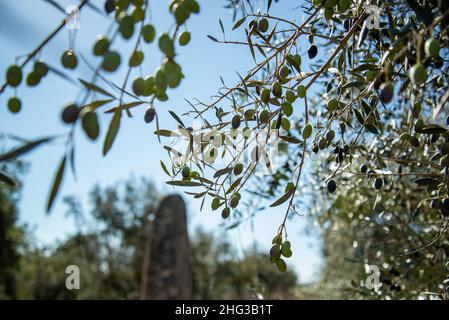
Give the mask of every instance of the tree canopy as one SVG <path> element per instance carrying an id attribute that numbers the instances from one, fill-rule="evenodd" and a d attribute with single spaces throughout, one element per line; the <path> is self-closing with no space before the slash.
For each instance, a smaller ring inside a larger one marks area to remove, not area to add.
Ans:
<path id="1" fill-rule="evenodd" d="M 182 115 L 170 110 L 174 123 L 158 123 L 156 102 L 164 103 L 170 96 L 170 89 L 182 84 L 183 72 L 176 59 L 189 42 L 188 21 L 201 13 L 200 3 L 195 0 L 174 0 L 169 2 L 168 9 L 173 17 L 172 29 L 161 32 L 149 22 L 147 12 L 151 2 L 146 0 L 106 0 L 102 9 L 110 15 L 114 27 L 93 44 L 93 54 L 104 58 L 99 66 L 90 65 L 93 79 L 79 79 L 84 87 L 83 98 L 65 107 L 61 116 L 71 129 L 67 136 L 65 150 L 47 201 L 49 211 L 58 192 L 66 166 L 76 165 L 71 161 L 75 146 L 73 130 L 84 130 L 88 139 L 97 139 L 99 135 L 98 116 L 113 114 L 103 144 L 104 156 L 111 149 L 125 115 L 131 115 L 134 108 L 147 108 L 144 120 L 149 123 L 156 119 L 155 132 L 158 139 L 171 139 L 163 147 L 170 155 L 171 163 L 161 163 L 161 168 L 168 176 L 168 184 L 181 189 L 214 211 L 220 209 L 222 217 L 238 225 L 243 208 L 255 213 L 264 207 L 253 207 L 252 195 L 268 200 L 270 207 L 286 206 L 285 213 L 274 230 L 270 258 L 280 271 L 286 271 L 285 259 L 295 252 L 287 233 L 289 217 L 313 212 L 313 204 L 319 205 L 317 221 L 333 230 L 343 228 L 342 238 L 329 244 L 329 250 L 348 239 L 355 241 L 353 247 L 361 268 L 372 261 L 396 274 L 419 278 L 425 285 L 412 288 L 401 282 L 382 279 L 391 290 L 407 289 L 410 297 L 429 290 L 441 296 L 446 295 L 447 256 L 449 137 L 446 103 L 449 97 L 447 56 L 448 48 L 449 2 L 440 0 L 327 0 L 297 1 L 295 11 L 304 17 L 302 21 L 272 15 L 270 10 L 277 4 L 270 0 L 263 2 L 230 0 L 223 3 L 234 10 L 233 30 L 226 30 L 220 18 L 216 31 L 207 36 L 214 45 L 246 46 L 255 66 L 241 75 L 237 83 L 227 84 L 224 79 L 210 101 L 186 101 L 192 110 Z M 49 70 L 47 65 L 35 56 L 52 39 L 52 34 L 18 64 L 8 68 L 2 93 L 25 82 L 29 86 L 36 86 Z M 145 59 L 142 47 L 154 41 L 165 58 L 154 74 L 132 76 Z M 79 63 L 89 64 L 78 51 L 70 49 L 62 52 L 61 63 L 67 73 L 75 72 Z M 121 63 L 127 64 L 127 72 L 122 84 L 111 83 L 107 75 L 117 69 Z M 120 53 L 114 50 L 114 41 L 130 39 L 136 42 L 133 52 Z M 0 156 L 0 162 L 12 159 L 42 142 L 36 141 Z M 11 112 L 19 112 L 21 106 L 19 98 L 13 96 L 7 104 Z M 335 203 L 331 209 L 323 210 L 323 198 Z M 83 0 L 75 10 L 84 10 L 93 4 Z M 184 148 L 173 147 L 173 141 L 184 141 Z M 248 188 L 249 181 L 258 181 L 255 191 Z M 375 295 L 400 295 L 383 291 Z M 56 29 L 55 34 L 66 24 L 64 20 Z M 8 183 L 7 173 L 2 173 L 1 178 Z M 333 240 L 333 232 L 326 232 L 326 236 Z M 191 121 L 201 123 L 193 129 Z M 386 243 L 378 250 L 378 241 Z"/>

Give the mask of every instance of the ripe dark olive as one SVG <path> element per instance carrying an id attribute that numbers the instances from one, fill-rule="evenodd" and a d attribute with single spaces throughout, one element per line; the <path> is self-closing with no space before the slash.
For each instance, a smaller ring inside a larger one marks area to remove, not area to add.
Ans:
<path id="1" fill-rule="evenodd" d="M 78 118 L 80 110 L 76 104 L 75 104 L 72 103 L 65 106 L 61 114 L 61 118 L 63 122 L 67 124 L 71 124 L 76 122 Z"/>
<path id="2" fill-rule="evenodd" d="M 449 115 L 446 119 L 446 124 L 449 125 Z"/>
<path id="3" fill-rule="evenodd" d="M 382 83 L 380 86 L 380 99 L 383 103 L 387 103 L 388 104 L 393 99 L 394 93 L 394 88 L 392 84 L 390 83 Z"/>
<path id="4" fill-rule="evenodd" d="M 441 201 L 438 199 L 432 199 L 430 205 L 431 208 L 437 210 L 439 210 L 441 207 Z"/>
<path id="5" fill-rule="evenodd" d="M 374 183 L 374 187 L 376 190 L 380 190 L 383 186 L 383 179 L 379 177 L 375 179 Z"/>
<path id="6" fill-rule="evenodd" d="M 448 155 L 449 153 L 449 142 L 445 142 L 441 147 L 441 154 L 444 155 Z"/>
<path id="7" fill-rule="evenodd" d="M 318 153 L 319 149 L 318 145 L 315 143 L 313 146 L 312 150 L 314 153 Z"/>
<path id="8" fill-rule="evenodd" d="M 234 115 L 234 117 L 233 117 L 231 122 L 234 129 L 238 129 L 240 127 L 241 121 L 241 117 L 238 115 Z"/>
<path id="9" fill-rule="evenodd" d="M 151 107 L 147 109 L 144 116 L 144 120 L 146 123 L 150 123 L 154 120 L 156 113 L 155 109 L 152 107 Z"/>
<path id="10" fill-rule="evenodd" d="M 230 213 L 230 209 L 231 208 L 227 207 L 223 209 L 221 214 L 223 219 L 225 219 L 229 217 Z"/>
<path id="11" fill-rule="evenodd" d="M 311 45 L 308 50 L 308 55 L 309 59 L 314 59 L 316 56 L 318 52 L 318 49 L 316 45 Z"/>
<path id="12" fill-rule="evenodd" d="M 105 11 L 109 14 L 115 10 L 116 4 L 115 0 L 107 0 L 104 5 Z"/>
<path id="13" fill-rule="evenodd" d="M 441 210 L 446 213 L 448 213 L 449 211 L 449 198 L 444 198 L 441 203 Z"/>
<path id="14" fill-rule="evenodd" d="M 364 174 L 366 174 L 368 169 L 367 165 L 365 164 L 363 164 L 360 168 L 360 172 Z"/>
<path id="15" fill-rule="evenodd" d="M 350 29 L 351 25 L 351 21 L 350 19 L 346 19 L 345 21 L 344 19 L 343 26 L 346 31 L 348 31 Z"/>
<path id="16" fill-rule="evenodd" d="M 440 56 L 434 59 L 434 64 L 435 68 L 440 69 L 442 66 L 443 68 L 444 62 L 444 61 L 442 57 Z"/>
<path id="17" fill-rule="evenodd" d="M 420 147 L 420 143 L 417 137 L 413 136 L 410 136 L 409 141 L 409 142 L 413 147 L 418 148 Z"/>
<path id="18" fill-rule="evenodd" d="M 322 138 L 319 140 L 319 144 L 318 145 L 320 150 L 324 150 L 327 146 L 327 140 L 325 138 Z"/>
<path id="19" fill-rule="evenodd" d="M 183 166 L 182 173 L 183 178 L 188 179 L 190 176 L 190 168 L 186 166 L 184 168 Z"/>
<path id="20" fill-rule="evenodd" d="M 336 161 L 337 163 L 341 163 L 344 159 L 344 155 L 341 151 L 340 153 L 338 153 L 336 157 Z"/>
<path id="21" fill-rule="evenodd" d="M 336 184 L 335 180 L 329 180 L 327 183 L 327 191 L 330 193 L 334 193 L 336 190 L 337 185 Z"/>
<path id="22" fill-rule="evenodd" d="M 236 208 L 238 205 L 240 200 L 238 196 L 234 196 L 231 200 L 230 203 L 230 207 L 232 208 Z"/>

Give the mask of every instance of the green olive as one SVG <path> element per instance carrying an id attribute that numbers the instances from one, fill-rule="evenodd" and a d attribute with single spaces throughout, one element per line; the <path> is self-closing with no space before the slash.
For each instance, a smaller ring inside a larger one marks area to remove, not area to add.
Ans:
<path id="1" fill-rule="evenodd" d="M 105 54 L 102 64 L 102 67 L 105 71 L 112 72 L 116 71 L 119 66 L 121 62 L 121 58 L 118 52 L 113 51 Z"/>
<path id="2" fill-rule="evenodd" d="M 261 95 L 261 101 L 266 104 L 269 102 L 270 96 L 270 90 L 266 88 L 265 87 L 262 91 L 260 97 Z"/>
<path id="3" fill-rule="evenodd" d="M 143 38 L 146 43 L 150 43 L 154 41 L 156 33 L 155 29 L 153 25 L 152 25 L 149 24 L 144 26 L 142 32 L 142 36 Z"/>
<path id="4" fill-rule="evenodd" d="M 16 113 L 20 112 L 22 104 L 21 103 L 20 99 L 16 97 L 11 97 L 8 101 L 8 108 L 11 113 Z"/>
<path id="5" fill-rule="evenodd" d="M 144 59 L 144 54 L 142 51 L 138 50 L 131 55 L 129 62 L 129 66 L 131 67 L 135 67 L 140 66 Z"/>
<path id="6" fill-rule="evenodd" d="M 435 59 L 439 57 L 440 45 L 439 41 L 433 38 L 429 38 L 431 39 L 426 40 L 424 48 L 425 48 L 425 52 L 428 57 Z"/>
<path id="7" fill-rule="evenodd" d="M 179 43 L 181 46 L 185 46 L 186 45 L 190 42 L 191 38 L 191 36 L 189 32 L 185 31 L 181 33 L 179 37 Z"/>
<path id="8" fill-rule="evenodd" d="M 45 62 L 38 60 L 40 61 L 36 61 L 33 68 L 34 73 L 35 73 L 40 77 L 44 77 L 48 74 L 49 68 Z"/>
<path id="9" fill-rule="evenodd" d="M 110 44 L 110 43 L 107 37 L 103 36 L 99 36 L 96 41 L 93 48 L 93 54 L 96 56 L 102 56 L 108 51 Z"/>
<path id="10" fill-rule="evenodd" d="M 190 168 L 186 166 L 184 166 L 181 173 L 182 173 L 183 178 L 189 178 L 191 173 L 190 170 Z"/>
<path id="11" fill-rule="evenodd" d="M 411 67 L 409 71 L 410 80 L 414 83 L 418 85 L 419 85 L 425 82 L 427 78 L 426 70 L 424 66 L 424 65 L 418 63 Z"/>
<path id="12" fill-rule="evenodd" d="M 262 18 L 259 22 L 258 25 L 258 29 L 263 33 L 265 33 L 269 28 L 269 23 L 267 19 L 266 18 Z"/>
<path id="13" fill-rule="evenodd" d="M 297 91 L 298 97 L 303 98 L 306 96 L 306 87 L 304 85 L 300 85 L 297 87 Z"/>
<path id="14" fill-rule="evenodd" d="M 308 139 L 312 134 L 313 129 L 311 123 L 310 125 L 309 123 L 305 125 L 302 132 L 302 135 L 304 139 Z"/>
<path id="15" fill-rule="evenodd" d="M 133 91 L 135 95 L 139 96 L 143 95 L 143 93 L 145 89 L 145 81 L 142 77 L 138 77 L 134 79 L 132 86 Z"/>
<path id="16" fill-rule="evenodd" d="M 63 67 L 69 69 L 74 69 L 77 67 L 78 63 L 77 57 L 76 56 L 72 50 L 68 50 L 63 53 L 61 60 Z"/>
<path id="17" fill-rule="evenodd" d="M 13 65 L 8 68 L 6 76 L 8 84 L 13 87 L 16 87 L 21 83 L 22 79 L 22 71 L 20 67 L 16 65 Z"/>
<path id="18" fill-rule="evenodd" d="M 290 117 L 293 113 L 293 108 L 292 104 L 289 103 L 289 102 L 285 102 L 281 104 L 281 107 L 284 114 L 288 117 Z"/>
<path id="19" fill-rule="evenodd" d="M 41 79 L 41 78 L 38 74 L 33 71 L 34 72 L 29 73 L 26 80 L 28 86 L 32 87 L 38 85 Z"/>
<path id="20" fill-rule="evenodd" d="M 168 34 L 164 33 L 159 36 L 159 47 L 160 49 L 167 57 L 172 58 L 174 57 L 175 53 L 175 51 L 173 43 L 171 39 Z"/>
<path id="21" fill-rule="evenodd" d="M 97 114 L 94 111 L 90 110 L 85 110 L 87 111 L 83 111 L 81 116 L 82 118 L 82 126 L 87 136 L 92 140 L 96 140 L 99 134 L 99 126 Z"/>

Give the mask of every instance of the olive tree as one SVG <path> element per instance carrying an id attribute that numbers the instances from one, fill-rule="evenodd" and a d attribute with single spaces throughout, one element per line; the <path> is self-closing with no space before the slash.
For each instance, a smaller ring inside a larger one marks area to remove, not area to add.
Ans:
<path id="1" fill-rule="evenodd" d="M 384 194 L 393 189 L 414 191 L 418 206 L 435 212 L 441 224 L 441 239 L 446 233 L 449 204 L 447 178 L 449 163 L 449 147 L 445 105 L 449 97 L 447 86 L 448 3 L 444 1 L 402 0 L 320 0 L 297 2 L 295 10 L 305 18 L 301 21 L 269 13 L 276 4 L 270 0 L 264 2 L 231 0 L 225 4 L 235 9 L 235 21 L 232 30 L 226 30 L 220 19 L 216 33 L 208 36 L 212 44 L 246 46 L 255 64 L 236 83 L 228 84 L 224 81 L 210 101 L 191 100 L 187 102 L 192 109 L 182 116 L 171 111 L 177 130 L 156 127 L 155 135 L 171 139 L 164 147 L 169 153 L 172 163 L 161 163 L 162 168 L 169 177 L 168 185 L 189 189 L 185 192 L 216 210 L 220 209 L 222 217 L 240 223 L 242 208 L 255 212 L 261 208 L 246 207 L 253 199 L 252 194 L 269 199 L 271 208 L 286 204 L 283 217 L 274 231 L 270 258 L 280 271 L 286 271 L 285 259 L 293 254 L 287 231 L 289 217 L 302 213 L 309 208 L 303 203 L 311 184 L 306 171 L 318 161 L 327 168 L 317 178 L 320 185 L 331 194 L 339 194 L 345 185 L 359 189 L 359 178 L 364 177 L 370 181 L 378 204 Z M 139 47 L 155 38 L 154 28 L 146 23 L 147 1 L 118 0 L 105 2 L 105 9 L 113 15 L 117 25 L 112 36 L 100 38 L 94 46 L 94 54 L 104 56 L 103 63 L 93 71 L 93 81 L 81 80 L 87 91 L 85 102 L 67 107 L 61 116 L 75 130 L 79 124 L 92 140 L 98 137 L 97 113 L 112 101 L 119 101 L 119 106 L 103 112 L 114 114 L 104 141 L 103 154 L 109 151 L 118 132 L 123 113 L 130 114 L 133 108 L 151 105 L 155 99 L 163 101 L 168 98 L 168 88 L 179 86 L 183 72 L 175 60 L 179 47 L 188 43 L 189 35 L 180 31 L 190 15 L 200 12 L 195 0 L 175 0 L 168 3 L 175 27 L 171 33 L 162 33 L 158 38 L 158 46 L 167 59 L 152 77 L 136 78 L 128 90 L 130 71 L 142 62 L 143 56 Z M 121 86 L 107 80 L 107 72 L 115 70 L 120 62 L 119 54 L 113 50 L 113 39 L 132 37 L 135 28 L 138 34 L 134 51 L 129 54 L 129 70 Z M 66 162 L 74 147 L 73 134 L 68 135 L 66 150 L 50 194 L 49 209 L 58 189 Z M 21 83 L 23 70 L 35 56 L 32 52 L 22 64 L 8 69 L 6 87 L 14 87 Z M 28 86 L 37 84 L 46 71 L 41 61 L 36 61 L 32 71 L 27 77 Z M 78 62 L 75 52 L 69 50 L 63 54 L 61 62 L 65 68 L 74 69 Z M 151 122 L 157 113 L 151 106 L 146 112 L 145 121 Z M 9 104 L 12 111 L 20 109 L 20 102 L 13 97 Z M 183 150 L 173 146 L 180 139 L 187 145 Z M 250 182 L 255 182 L 257 190 L 249 190 Z M 89 1 L 81 1 L 80 10 Z M 195 129 L 188 121 L 197 121 Z M 310 196 L 318 198 L 318 190 Z M 105 98 L 94 99 L 97 94 Z"/>

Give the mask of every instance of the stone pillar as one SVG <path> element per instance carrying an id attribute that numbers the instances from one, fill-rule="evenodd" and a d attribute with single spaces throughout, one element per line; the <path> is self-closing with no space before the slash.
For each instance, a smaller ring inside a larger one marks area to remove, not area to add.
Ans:
<path id="1" fill-rule="evenodd" d="M 158 300 L 163 299 L 192 299 L 192 278 L 189 260 L 189 242 L 187 230 L 186 211 L 185 203 L 180 195 L 171 195 L 164 198 L 160 204 L 148 235 L 143 267 L 140 297 L 142 299 Z"/>

